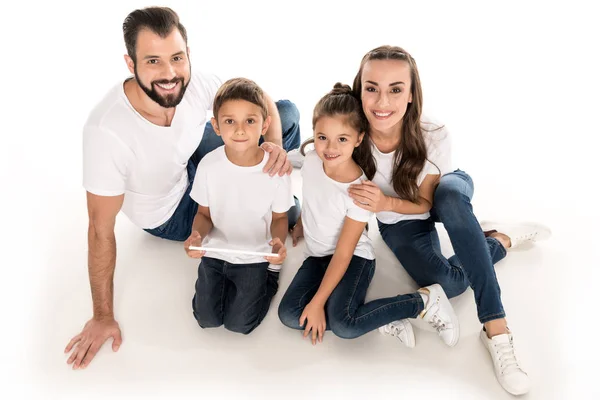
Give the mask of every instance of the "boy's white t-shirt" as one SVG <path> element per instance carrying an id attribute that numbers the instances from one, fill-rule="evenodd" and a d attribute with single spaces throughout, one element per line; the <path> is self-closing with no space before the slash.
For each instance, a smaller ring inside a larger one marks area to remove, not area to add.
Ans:
<path id="1" fill-rule="evenodd" d="M 451 160 L 451 143 L 448 130 L 443 125 L 427 120 L 422 120 L 423 133 L 427 150 L 427 159 L 423 169 L 417 178 L 417 184 L 419 187 L 428 174 L 443 175 L 449 172 L 453 171 Z M 372 152 L 376 163 L 376 173 L 372 181 L 378 186 L 385 195 L 393 197 L 399 197 L 395 191 L 392 184 L 392 178 L 394 166 L 395 152 L 383 153 L 377 149 L 375 145 L 371 143 Z M 429 212 L 421 214 L 401 214 L 390 211 L 382 211 L 376 214 L 378 220 L 386 224 L 394 224 L 403 220 L 423 220 L 429 218 L 430 214 Z"/>
<path id="2" fill-rule="evenodd" d="M 88 192 L 102 196 L 114 196 L 125 194 L 122 211 L 137 226 L 144 229 L 150 229 L 161 225 L 172 216 L 188 186 L 187 162 L 199 145 L 203 135 L 206 123 L 210 116 L 214 97 L 222 82 L 213 74 L 193 73 L 182 100 L 176 109 L 171 126 L 164 127 L 153 124 L 138 113 L 133 107 L 125 94 L 123 81 L 116 85 L 94 109 L 89 116 L 83 130 L 83 185 Z"/>
<path id="3" fill-rule="evenodd" d="M 305 242 L 305 256 L 323 257 L 334 254 L 343 226 L 345 217 L 362 222 L 368 222 L 374 213 L 358 207 L 348 195 L 348 188 L 351 184 L 358 183 L 367 178 L 364 174 L 358 179 L 349 183 L 340 183 L 328 177 L 324 171 L 322 161 L 314 150 L 306 154 L 301 172 L 303 181 L 303 197 L 301 217 Z M 374 249 L 365 228 L 354 250 L 354 255 L 371 260 L 375 259 Z"/>
<path id="4" fill-rule="evenodd" d="M 268 155 L 265 151 L 263 160 L 257 166 L 243 167 L 233 164 L 226 156 L 224 145 L 207 154 L 201 161 L 197 169 L 190 195 L 199 205 L 209 208 L 213 227 L 207 238 L 203 238 L 203 246 L 209 247 L 272 253 L 272 246 L 268 244 L 272 237 L 271 232 L 272 212 L 283 213 L 288 211 L 294 204 L 291 181 L 291 177 L 286 174 L 282 177 L 276 175 L 272 177 L 262 171 L 268 160 Z M 236 264 L 245 264 L 267 262 L 263 257 L 210 252 L 205 256 L 215 258 Z"/>

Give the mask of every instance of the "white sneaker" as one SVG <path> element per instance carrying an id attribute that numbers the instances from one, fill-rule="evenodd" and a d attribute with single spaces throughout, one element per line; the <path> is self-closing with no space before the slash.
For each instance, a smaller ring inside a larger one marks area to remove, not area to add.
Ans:
<path id="1" fill-rule="evenodd" d="M 379 328 L 379 332 L 385 335 L 393 336 L 399 339 L 401 343 L 405 345 L 409 348 L 415 348 L 415 341 L 414 332 L 411 324 L 407 318 L 402 320 L 392 322 Z"/>
<path id="2" fill-rule="evenodd" d="M 460 336 L 459 321 L 442 287 L 438 284 L 433 284 L 422 289 L 429 289 L 429 293 L 423 293 L 428 299 L 424 309 L 421 313 L 419 317 L 429 323 L 438 333 L 441 338 L 448 346 L 452 347 L 457 344 Z"/>
<path id="3" fill-rule="evenodd" d="M 304 160 L 304 156 L 300 153 L 299 149 L 294 149 L 287 152 L 287 155 L 288 159 L 294 168 L 302 168 L 302 167 Z"/>
<path id="4" fill-rule="evenodd" d="M 489 352 L 493 361 L 496 377 L 503 388 L 512 395 L 521 395 L 527 393 L 530 389 L 530 380 L 527 374 L 522 368 L 516 356 L 512 333 L 498 335 L 488 339 L 487 333 L 482 329 L 480 335 L 481 340 Z"/>
<path id="5" fill-rule="evenodd" d="M 551 235 L 551 230 L 547 227 L 541 224 L 528 222 L 518 223 L 503 223 L 487 221 L 482 221 L 480 224 L 484 232 L 491 231 L 495 231 L 507 235 L 511 241 L 511 247 L 506 250 L 512 250 L 524 244 L 548 239 Z"/>

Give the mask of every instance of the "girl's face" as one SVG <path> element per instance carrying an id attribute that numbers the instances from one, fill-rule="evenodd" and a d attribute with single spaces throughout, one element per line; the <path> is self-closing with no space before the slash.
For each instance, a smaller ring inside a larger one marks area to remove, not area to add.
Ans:
<path id="1" fill-rule="evenodd" d="M 315 125 L 314 132 L 314 146 L 317 153 L 326 166 L 331 167 L 336 167 L 349 161 L 352 157 L 354 149 L 359 146 L 363 138 L 364 133 L 359 132 L 350 126 L 347 121 L 349 117 L 340 115 L 334 116 L 323 116 L 318 119 Z"/>
<path id="2" fill-rule="evenodd" d="M 411 87 L 411 73 L 409 64 L 401 60 L 371 60 L 364 64 L 361 79 L 362 90 L 361 97 L 364 112 L 372 130 L 389 134 L 399 132 L 408 104 L 412 102 Z"/>

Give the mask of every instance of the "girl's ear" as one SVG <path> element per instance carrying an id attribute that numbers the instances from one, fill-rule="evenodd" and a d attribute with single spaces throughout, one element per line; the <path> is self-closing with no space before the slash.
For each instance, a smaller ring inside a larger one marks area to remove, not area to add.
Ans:
<path id="1" fill-rule="evenodd" d="M 362 142 L 364 138 L 365 132 L 363 132 L 358 135 L 358 140 L 355 146 L 356 147 L 358 147 Z"/>
<path id="2" fill-rule="evenodd" d="M 215 132 L 218 136 L 220 136 L 220 132 L 219 127 L 217 120 L 213 117 L 211 119 L 211 124 Z"/>
<path id="3" fill-rule="evenodd" d="M 271 116 L 267 116 L 263 124 L 263 128 L 261 134 L 262 135 L 264 135 L 268 129 L 271 123 Z"/>

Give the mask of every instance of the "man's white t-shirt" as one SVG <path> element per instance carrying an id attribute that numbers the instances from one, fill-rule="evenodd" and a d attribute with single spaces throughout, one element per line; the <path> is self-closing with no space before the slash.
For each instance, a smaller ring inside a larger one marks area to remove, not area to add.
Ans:
<path id="1" fill-rule="evenodd" d="M 125 194 L 122 211 L 134 224 L 143 229 L 150 229 L 161 225 L 173 215 L 188 186 L 187 162 L 200 143 L 216 92 L 222 83 L 218 77 L 211 74 L 193 73 L 182 100 L 176 109 L 171 126 L 165 127 L 153 124 L 138 113 L 133 107 L 125 94 L 123 81 L 116 85 L 92 111 L 83 129 L 83 185 L 88 192 L 102 196 L 114 196 Z"/>
<path id="2" fill-rule="evenodd" d="M 416 180 L 419 187 L 428 174 L 443 175 L 453 171 L 451 160 L 451 143 L 448 130 L 443 125 L 432 122 L 429 120 L 422 120 L 422 131 L 427 149 L 427 159 L 423 169 Z M 372 152 L 376 162 L 376 173 L 372 181 L 378 186 L 385 195 L 393 197 L 399 197 L 395 191 L 392 184 L 392 178 L 394 166 L 395 151 L 388 153 L 383 153 L 377 149 L 375 145 L 371 142 Z M 394 224 L 403 220 L 423 220 L 429 218 L 430 214 L 429 212 L 421 214 L 401 214 L 390 211 L 382 211 L 376 214 L 379 221 L 386 224 Z"/>
<path id="3" fill-rule="evenodd" d="M 203 246 L 209 247 L 272 253 L 272 246 L 268 244 L 272 237 L 271 232 L 272 212 L 285 213 L 295 204 L 292 191 L 291 177 L 286 174 L 282 177 L 276 175 L 272 177 L 262 171 L 268 160 L 268 154 L 264 152 L 264 158 L 257 166 L 243 167 L 233 164 L 226 156 L 224 145 L 207 154 L 200 162 L 194 180 L 190 195 L 199 205 L 209 208 L 213 227 L 207 238 L 203 238 Z M 217 258 L 235 264 L 245 264 L 267 262 L 263 257 L 211 252 L 206 254 L 207 257 Z"/>
<path id="4" fill-rule="evenodd" d="M 323 257 L 334 254 L 343 226 L 345 217 L 362 222 L 368 222 L 374 213 L 358 207 L 348 195 L 348 187 L 352 184 L 359 183 L 367 178 L 364 174 L 358 179 L 349 183 L 340 183 L 327 176 L 323 168 L 323 162 L 314 150 L 306 154 L 301 172 L 303 181 L 303 199 L 301 216 L 305 241 L 305 256 Z M 374 249 L 365 228 L 354 251 L 354 255 L 371 260 L 375 259 Z"/>

